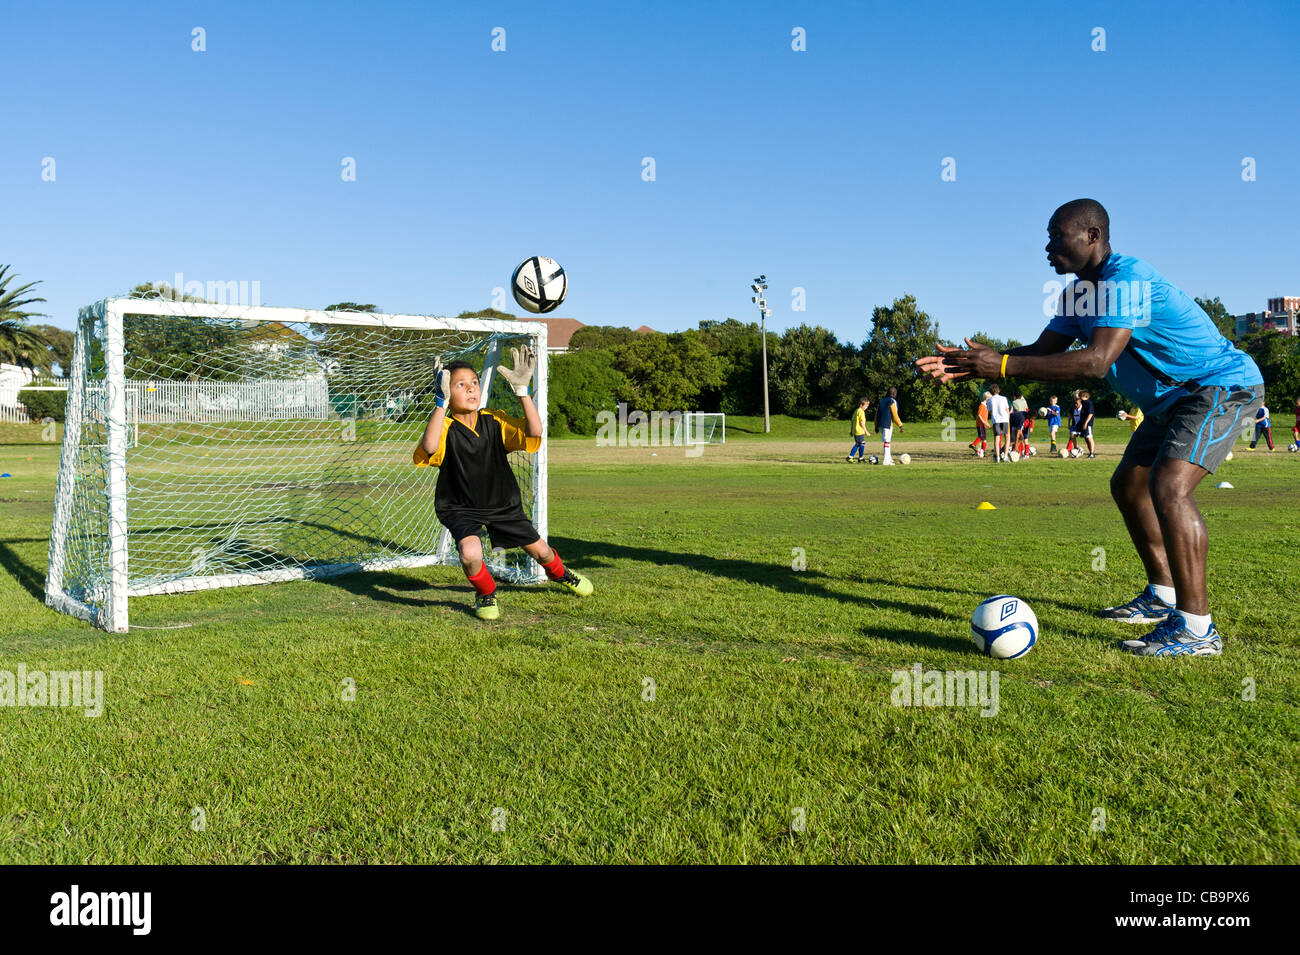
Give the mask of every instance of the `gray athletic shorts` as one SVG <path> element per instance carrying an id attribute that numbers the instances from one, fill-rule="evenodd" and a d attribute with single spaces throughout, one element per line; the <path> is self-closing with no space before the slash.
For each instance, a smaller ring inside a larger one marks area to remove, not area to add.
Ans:
<path id="1" fill-rule="evenodd" d="M 1004 435 L 1008 434 L 1009 428 L 1009 422 L 995 422 L 993 425 L 995 435 Z"/>
<path id="2" fill-rule="evenodd" d="M 1244 422 L 1250 422 L 1264 399 L 1264 386 L 1258 385 L 1250 389 L 1207 386 L 1197 388 L 1160 415 L 1147 415 L 1130 439 L 1120 466 L 1151 466 L 1159 458 L 1171 458 L 1196 464 L 1212 474 L 1231 450 Z"/>

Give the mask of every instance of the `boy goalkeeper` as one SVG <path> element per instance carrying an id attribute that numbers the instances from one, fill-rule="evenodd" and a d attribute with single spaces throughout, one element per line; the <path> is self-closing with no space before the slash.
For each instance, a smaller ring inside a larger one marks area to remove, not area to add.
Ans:
<path id="1" fill-rule="evenodd" d="M 435 496 L 435 513 L 456 542 L 463 570 L 476 593 L 475 615 L 482 620 L 498 619 L 496 584 L 484 562 L 480 532 L 485 526 L 495 547 L 521 547 L 544 568 L 548 578 L 582 597 L 594 591 L 589 580 L 564 566 L 559 555 L 542 539 L 523 511 L 520 491 L 506 456 L 511 451 L 537 452 L 543 432 L 541 420 L 528 391 L 535 370 L 535 357 L 526 349 L 511 348 L 514 369 L 498 366 L 498 374 L 513 387 L 524 409 L 524 419 L 512 418 L 498 410 L 479 410 L 480 381 L 472 366 L 462 361 L 435 365 L 435 408 L 412 458 L 417 466 L 439 467 Z"/>

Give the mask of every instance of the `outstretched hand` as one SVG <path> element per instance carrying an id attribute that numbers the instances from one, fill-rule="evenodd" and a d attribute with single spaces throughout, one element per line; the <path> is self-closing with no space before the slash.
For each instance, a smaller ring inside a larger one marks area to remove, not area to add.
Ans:
<path id="1" fill-rule="evenodd" d="M 512 347 L 510 351 L 513 368 L 509 368 L 504 365 L 498 365 L 498 372 L 512 387 L 516 395 L 521 397 L 526 396 L 533 379 L 536 365 L 536 358 L 535 354 L 530 346 Z"/>
<path id="2" fill-rule="evenodd" d="M 995 378 L 1000 376 L 1002 355 L 988 346 L 965 338 L 965 348 L 937 345 L 938 355 L 919 358 L 914 363 L 920 370 L 941 382 L 968 380 L 974 378 Z"/>

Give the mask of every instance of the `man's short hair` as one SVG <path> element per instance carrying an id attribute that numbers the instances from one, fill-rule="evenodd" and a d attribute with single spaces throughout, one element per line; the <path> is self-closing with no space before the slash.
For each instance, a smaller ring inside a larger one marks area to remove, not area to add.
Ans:
<path id="1" fill-rule="evenodd" d="M 1055 211 L 1054 216 L 1062 223 L 1075 223 L 1084 228 L 1098 228 L 1101 238 L 1107 242 L 1109 238 L 1109 216 L 1102 204 L 1094 199 L 1082 198 L 1065 203 Z"/>
<path id="2" fill-rule="evenodd" d="M 898 392 L 897 391 L 897 387 L 891 386 L 888 390 L 888 395 L 892 397 L 896 397 Z"/>
<path id="3" fill-rule="evenodd" d="M 1000 386 L 995 383 L 990 385 L 990 392 L 994 395 L 1000 394 Z"/>

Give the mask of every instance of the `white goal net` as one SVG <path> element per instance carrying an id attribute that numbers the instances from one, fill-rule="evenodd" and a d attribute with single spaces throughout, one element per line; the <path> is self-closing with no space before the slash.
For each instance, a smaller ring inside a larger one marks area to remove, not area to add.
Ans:
<path id="1" fill-rule="evenodd" d="M 522 417 L 520 402 L 495 370 L 510 345 L 532 344 L 539 364 L 533 393 L 543 423 L 546 419 L 546 331 L 544 323 L 211 304 L 152 298 L 111 298 L 81 310 L 75 339 L 46 586 L 46 604 L 115 632 L 128 629 L 128 598 L 440 563 L 459 564 L 454 547 L 433 512 L 437 468 L 415 468 L 411 455 L 433 408 L 433 359 L 469 361 L 481 374 L 483 405 Z M 546 536 L 546 440 L 537 454 L 510 454 L 527 515 Z M 485 538 L 486 561 L 497 578 L 518 583 L 541 582 L 543 572 L 519 550 L 494 552 Z"/>
<path id="2" fill-rule="evenodd" d="M 725 413 L 685 412 L 682 417 L 682 426 L 684 433 L 684 443 L 690 445 L 719 444 L 725 443 Z"/>

